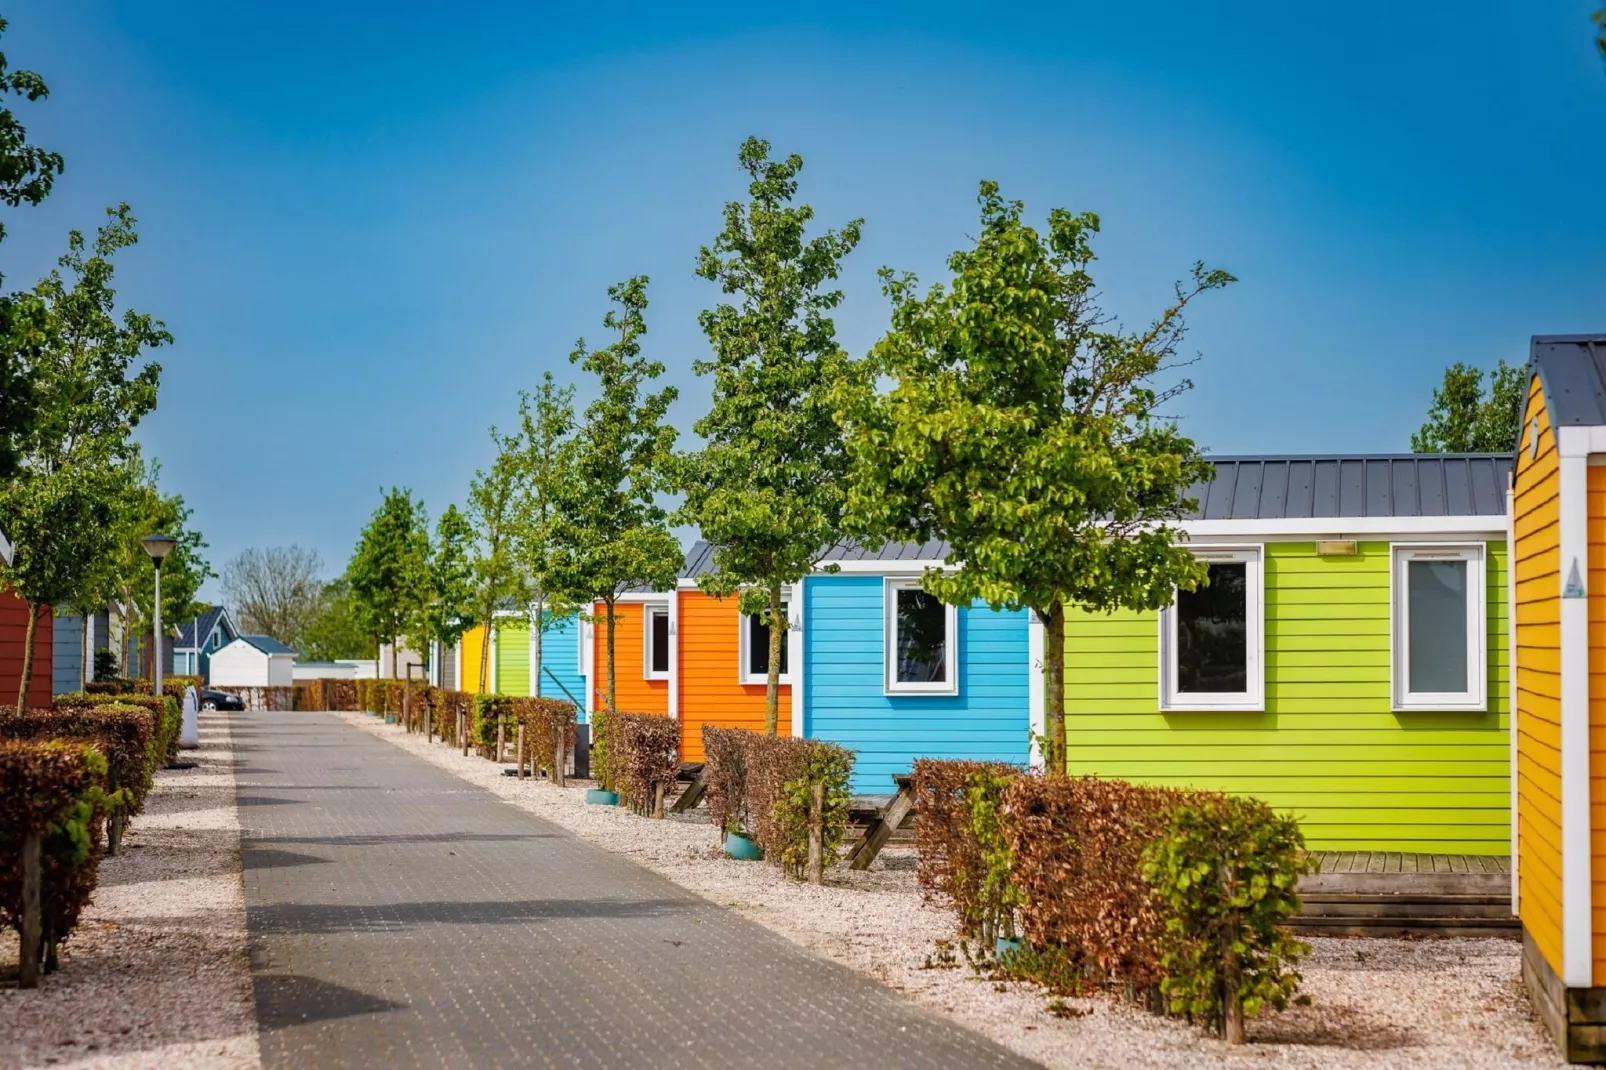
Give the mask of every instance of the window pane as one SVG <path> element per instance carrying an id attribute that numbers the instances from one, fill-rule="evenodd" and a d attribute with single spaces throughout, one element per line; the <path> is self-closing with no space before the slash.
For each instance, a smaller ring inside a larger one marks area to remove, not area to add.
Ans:
<path id="1" fill-rule="evenodd" d="M 1468 690 L 1468 598 L 1466 561 L 1411 560 L 1407 563 L 1408 613 L 1408 689 L 1418 693 L 1460 693 Z"/>
<path id="2" fill-rule="evenodd" d="M 946 683 L 947 612 L 942 603 L 932 595 L 920 589 L 896 589 L 896 681 L 911 683 Z"/>
<path id="3" fill-rule="evenodd" d="M 1239 694 L 1248 692 L 1247 635 L 1247 565 L 1244 561 L 1208 564 L 1208 584 L 1192 592 L 1179 591 L 1175 615 L 1177 651 L 1178 690 L 1183 693 L 1216 693 Z"/>
<path id="4" fill-rule="evenodd" d="M 747 674 L 751 677 L 767 677 L 769 644 L 770 639 L 769 628 L 758 615 L 749 615 L 745 618 L 747 630 Z M 780 658 L 780 674 L 785 675 L 788 671 L 788 644 L 783 637 Z M 782 615 L 789 613 L 788 603 L 782 602 Z"/>
<path id="5" fill-rule="evenodd" d="M 669 620 L 667 612 L 659 610 L 649 611 L 651 630 L 650 653 L 651 651 L 650 670 L 654 673 L 667 673 L 669 669 Z"/>

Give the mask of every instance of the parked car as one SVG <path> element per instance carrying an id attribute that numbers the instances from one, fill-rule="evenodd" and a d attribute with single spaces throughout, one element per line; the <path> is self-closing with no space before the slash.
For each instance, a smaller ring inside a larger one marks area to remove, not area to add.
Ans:
<path id="1" fill-rule="evenodd" d="M 205 689 L 200 692 L 199 698 L 200 708 L 206 710 L 244 711 L 245 706 L 241 697 L 235 694 L 211 689 Z"/>

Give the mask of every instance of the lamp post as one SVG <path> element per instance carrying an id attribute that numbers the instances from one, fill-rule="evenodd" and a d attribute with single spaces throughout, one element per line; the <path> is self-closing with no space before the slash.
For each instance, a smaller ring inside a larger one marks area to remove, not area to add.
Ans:
<path id="1" fill-rule="evenodd" d="M 176 547 L 177 541 L 173 536 L 152 533 L 141 540 L 143 547 L 151 558 L 155 567 L 154 590 L 152 677 L 154 695 L 162 696 L 161 635 L 161 603 L 160 580 L 162 562 Z"/>

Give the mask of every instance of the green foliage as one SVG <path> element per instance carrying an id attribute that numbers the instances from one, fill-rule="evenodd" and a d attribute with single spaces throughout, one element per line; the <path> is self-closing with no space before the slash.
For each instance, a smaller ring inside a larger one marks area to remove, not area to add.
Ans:
<path id="1" fill-rule="evenodd" d="M 665 366 L 641 356 L 641 336 L 646 332 L 647 277 L 638 276 L 610 288 L 609 295 L 617 306 L 605 316 L 604 327 L 619 334 L 611 345 L 590 351 L 582 338 L 569 359 L 597 378 L 598 396 L 586 410 L 569 452 L 568 477 L 557 489 L 550 561 L 552 586 L 581 604 L 601 600 L 607 605 L 606 702 L 609 709 L 616 708 L 613 607 L 619 596 L 636 585 L 662 591 L 673 586 L 683 559 L 681 548 L 667 526 L 667 513 L 658 502 L 659 493 L 668 489 L 676 431 L 664 418 L 677 393 L 673 386 L 650 391 Z"/>
<path id="2" fill-rule="evenodd" d="M 99 682 L 112 680 L 120 676 L 120 668 L 118 656 L 115 651 L 108 648 L 95 651 L 93 657 L 93 680 Z"/>
<path id="3" fill-rule="evenodd" d="M 915 761 L 912 772 L 918 854 L 917 881 L 927 901 L 952 907 L 957 917 L 959 935 L 990 948 L 999 935 L 1015 935 L 1015 909 L 1023 900 L 1010 875 L 1014 857 L 999 812 L 1007 789 L 1020 770 L 1004 764 L 922 758 Z"/>
<path id="4" fill-rule="evenodd" d="M 448 505 L 437 522 L 433 540 L 428 544 L 421 589 L 422 601 L 410 626 L 413 646 L 421 652 L 435 642 L 452 647 L 474 622 L 475 581 L 472 558 L 474 538 L 473 527 L 455 505 Z"/>
<path id="5" fill-rule="evenodd" d="M 982 768 L 966 777 L 965 794 L 969 827 L 979 849 L 978 892 L 976 902 L 979 923 L 978 929 L 984 942 L 1001 937 L 1014 938 L 1016 934 L 1014 911 L 1025 899 L 1011 879 L 1013 855 L 1001 821 L 1001 809 L 1005 794 L 1016 773 Z"/>
<path id="6" fill-rule="evenodd" d="M 1162 906 L 1165 924 L 1162 945 L 1163 989 L 1172 1010 L 1222 1025 L 1239 1009 L 1251 1018 L 1267 1006 L 1282 1010 L 1295 998 L 1301 977 L 1296 967 L 1310 949 L 1285 929 L 1301 905 L 1295 889 L 1302 874 L 1311 871 L 1297 823 L 1254 798 L 1196 795 L 1171 810 L 1163 835 L 1146 850 L 1142 871 Z"/>
<path id="7" fill-rule="evenodd" d="M 1195 445 L 1160 410 L 1191 384 L 1183 378 L 1161 386 L 1184 334 L 1183 311 L 1197 295 L 1232 283 L 1231 275 L 1196 264 L 1191 279 L 1148 328 L 1133 334 L 1116 329 L 1097 306 L 1091 268 L 1098 217 L 1054 209 L 1045 235 L 1022 222 L 1022 203 L 1003 200 L 995 182 L 981 185 L 981 230 L 973 248 L 956 252 L 949 260 L 953 281 L 919 294 L 915 277 L 882 270 L 884 289 L 893 304 L 892 327 L 838 398 L 850 466 L 844 528 L 862 537 L 906 541 L 947 540 L 955 570 L 927 572 L 924 587 L 946 603 L 963 605 L 979 599 L 996 608 L 1031 608 L 1047 626 L 1049 768 L 1064 768 L 1063 617 L 1067 604 L 1100 611 L 1158 609 L 1202 580 L 1206 571 L 1176 539 L 1175 525 L 1193 505 L 1185 491 L 1211 471 Z"/>
<path id="8" fill-rule="evenodd" d="M 421 504 L 414 501 L 409 489 L 390 488 L 362 534 L 347 570 L 358 627 L 373 641 L 392 645 L 392 673 L 394 677 L 397 638 L 403 635 L 420 602 L 427 579 L 429 549 L 427 521 Z"/>
<path id="9" fill-rule="evenodd" d="M 294 644 L 301 658 L 308 660 L 356 659 L 373 656 L 374 646 L 359 621 L 357 609 L 349 580 L 341 576 L 321 586 L 312 613 Z"/>
<path id="10" fill-rule="evenodd" d="M 839 536 L 847 462 L 830 395 L 846 376 L 851 360 L 837 343 L 831 312 L 842 300 L 841 290 L 825 288 L 839 277 L 841 262 L 859 242 L 862 219 L 809 239 L 804 234 L 815 213 L 809 205 L 794 205 L 802 158 L 770 159 L 768 142 L 750 137 L 740 148 L 739 163 L 749 178 L 750 202 L 728 202 L 721 234 L 698 254 L 697 273 L 737 299 L 701 313 L 699 321 L 716 357 L 695 363 L 697 373 L 713 377 L 713 404 L 694 429 L 706 441 L 703 449 L 685 458 L 679 481 L 686 498 L 678 519 L 697 526 L 713 547 L 711 571 L 698 579 L 703 589 L 718 596 L 742 593 L 742 611 L 759 615 L 771 629 L 765 729 L 772 735 L 777 730 L 780 654 L 787 622 L 777 611 L 782 586 L 806 577 Z"/>
<path id="11" fill-rule="evenodd" d="M 0 202 L 12 207 L 23 204 L 38 205 L 51 191 L 55 177 L 62 173 L 65 164 L 61 155 L 29 144 L 26 132 L 9 105 L 0 108 Z M 34 102 L 45 99 L 49 91 L 43 79 L 33 71 L 8 69 L 5 53 L 0 53 L 0 96 L 15 96 Z M 8 21 L 0 17 L 0 35 L 8 28 Z M 0 222 L 0 240 L 5 236 L 4 224 Z"/>
<path id="12" fill-rule="evenodd" d="M 571 448 L 570 437 L 574 429 L 573 386 L 558 387 L 551 372 L 546 372 L 535 394 L 520 393 L 521 426 L 520 488 L 515 500 L 512 537 L 513 557 L 527 586 L 533 617 L 531 669 L 532 687 L 538 691 L 542 683 L 544 634 L 576 611 L 562 591 L 554 589 L 553 551 L 559 498 L 570 477 Z"/>
<path id="13" fill-rule="evenodd" d="M 473 571 L 475 620 L 486 623 L 488 631 L 498 627 L 496 609 L 523 602 L 524 588 L 514 555 L 514 537 L 522 471 L 523 444 L 519 435 L 503 435 L 493 426 L 489 435 L 498 452 L 489 471 L 478 471 L 470 484 L 467 506 L 467 514 L 475 534 L 477 552 L 472 564 Z M 487 655 L 480 659 L 480 676 L 476 686 L 477 693 L 484 694 L 488 685 L 490 634 L 485 638 Z"/>
<path id="14" fill-rule="evenodd" d="M 106 759 L 94 745 L 81 741 L 0 741 L 0 921 L 20 930 L 22 917 L 21 845 L 26 834 L 41 833 L 43 866 L 41 896 L 46 944 L 58 943 L 69 936 L 95 888 L 99 857 L 99 836 L 105 804 Z"/>
<path id="15" fill-rule="evenodd" d="M 776 862 L 792 877 L 805 878 L 810 851 L 810 825 L 817 821 L 821 824 L 823 854 L 827 867 L 835 860 L 847 833 L 850 796 L 849 786 L 854 759 L 853 752 L 837 745 L 818 741 L 798 741 L 803 745 L 774 805 L 773 842 L 764 844 L 767 857 Z M 823 806 L 818 815 L 813 812 L 813 793 L 816 784 L 824 784 Z"/>
<path id="16" fill-rule="evenodd" d="M 1441 386 L 1435 390 L 1427 420 L 1411 438 L 1411 448 L 1414 453 L 1462 453 L 1471 452 L 1508 453 L 1516 450 L 1528 382 L 1527 370 L 1521 366 L 1510 366 L 1503 359 L 1487 375 L 1487 393 L 1485 389 L 1485 372 L 1459 361 L 1447 368 Z"/>

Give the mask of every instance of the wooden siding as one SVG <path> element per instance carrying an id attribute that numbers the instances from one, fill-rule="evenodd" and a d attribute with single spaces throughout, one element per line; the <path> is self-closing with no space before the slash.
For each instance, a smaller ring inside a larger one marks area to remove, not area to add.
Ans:
<path id="1" fill-rule="evenodd" d="M 582 624 L 578 614 L 571 614 L 558 620 L 548 619 L 542 638 L 542 670 L 537 693 L 541 696 L 573 701 L 578 703 L 580 720 L 585 720 L 586 682 L 580 671 L 579 659 Z"/>
<path id="2" fill-rule="evenodd" d="M 1516 588 L 1517 771 L 1518 816 L 1517 841 L 1519 911 L 1524 925 L 1540 952 L 1558 974 L 1562 971 L 1562 917 L 1560 769 L 1560 619 L 1559 470 L 1556 443 L 1549 421 L 1538 376 L 1531 380 L 1515 474 L 1513 518 L 1515 544 L 1512 556 Z M 1533 419 L 1540 421 L 1538 456 L 1529 456 Z"/>
<path id="3" fill-rule="evenodd" d="M 8 590 L 0 590 L 0 705 L 15 705 L 19 693 L 28 615 L 27 604 Z M 53 654 L 54 649 L 52 615 L 48 608 L 41 608 L 35 627 L 34 659 L 30 675 L 29 706 L 48 706 L 52 694 Z"/>
<path id="4" fill-rule="evenodd" d="M 84 681 L 83 659 L 84 617 L 75 614 L 53 615 L 52 694 L 61 694 L 81 690 Z M 167 672 L 174 673 L 170 662 L 165 668 Z"/>
<path id="5" fill-rule="evenodd" d="M 1393 711 L 1390 672 L 1390 544 L 1365 541 L 1355 557 L 1317 557 L 1314 543 L 1268 543 L 1265 547 L 1265 712 L 1160 711 L 1159 700 L 1159 627 L 1156 613 L 1071 614 L 1067 623 L 1066 706 L 1069 772 L 1257 795 L 1300 818 L 1309 847 L 1327 850 L 1384 850 L 1497 855 L 1509 851 L 1506 603 L 1503 543 L 1487 547 L 1488 712 Z"/>
<path id="6" fill-rule="evenodd" d="M 1606 978 L 1606 467 L 1590 466 L 1588 470 L 1588 548 L 1589 656 L 1590 802 L 1592 901 L 1592 957 L 1595 984 Z"/>
<path id="7" fill-rule="evenodd" d="M 668 714 L 668 680 L 645 680 L 644 671 L 644 607 L 642 603 L 616 603 L 615 616 L 617 631 L 615 647 L 616 700 L 618 709 L 626 712 Z M 599 602 L 595 608 L 594 642 L 595 692 L 595 709 L 606 709 L 607 673 L 607 625 L 604 605 Z"/>
<path id="8" fill-rule="evenodd" d="M 521 619 L 503 619 L 497 623 L 495 641 L 495 681 L 493 690 L 499 694 L 524 697 L 530 695 L 530 631 L 528 623 Z"/>
<path id="9" fill-rule="evenodd" d="M 461 659 L 462 679 L 459 683 L 459 690 L 470 693 L 478 693 L 480 689 L 480 671 L 485 649 L 486 628 L 482 625 L 477 625 L 464 634 L 460 642 L 462 655 Z M 487 674 L 486 689 L 490 689 L 490 679 Z"/>
<path id="10" fill-rule="evenodd" d="M 857 753 L 852 790 L 863 793 L 892 792 L 891 774 L 907 772 L 916 757 L 955 758 L 1025 763 L 1028 753 L 1030 669 L 1026 612 L 996 613 L 980 603 L 958 610 L 957 695 L 885 694 L 883 577 L 832 575 L 810 577 L 804 584 L 805 735 L 842 744 Z"/>
<path id="11" fill-rule="evenodd" d="M 682 756 L 685 761 L 703 761 L 701 729 L 704 724 L 763 731 L 766 723 L 766 686 L 740 684 L 740 632 L 742 621 L 735 598 L 716 599 L 699 591 L 679 591 L 677 636 L 679 663 L 678 714 L 682 722 Z M 779 692 L 778 733 L 784 736 L 791 734 L 791 686 L 782 682 Z"/>

